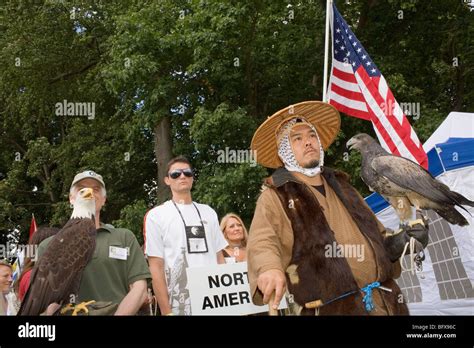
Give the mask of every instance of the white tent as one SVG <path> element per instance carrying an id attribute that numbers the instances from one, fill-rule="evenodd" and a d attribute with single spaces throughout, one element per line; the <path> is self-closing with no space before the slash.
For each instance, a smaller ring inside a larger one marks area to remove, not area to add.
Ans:
<path id="1" fill-rule="evenodd" d="M 473 288 L 474 272 L 474 208 L 465 206 L 472 216 L 465 212 L 459 210 L 471 224 L 464 227 L 452 225 L 432 211 L 427 212 L 430 219 L 430 242 L 425 250 L 426 258 L 423 264 L 423 272 L 414 275 L 409 272 L 403 272 L 397 282 L 402 289 L 406 301 L 412 315 L 474 315 L 474 292 Z M 426 142 L 423 146 L 428 155 L 429 163 L 429 171 L 439 180 L 469 199 L 474 201 L 474 113 L 464 113 L 452 112 Z M 398 228 L 399 220 L 395 212 L 379 194 L 373 194 L 365 199 L 384 226 L 394 229 Z"/>

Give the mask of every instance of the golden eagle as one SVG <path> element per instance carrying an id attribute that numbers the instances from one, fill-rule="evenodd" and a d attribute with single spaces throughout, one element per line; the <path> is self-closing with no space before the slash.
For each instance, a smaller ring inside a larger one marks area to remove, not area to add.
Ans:
<path id="1" fill-rule="evenodd" d="M 468 221 L 460 212 L 456 210 L 455 205 L 466 211 L 462 205 L 474 206 L 474 202 L 460 194 L 449 189 L 449 187 L 435 179 L 430 173 L 416 163 L 408 159 L 390 154 L 386 151 L 369 135 L 363 133 L 355 135 L 345 144 L 350 150 L 354 149 L 359 151 L 362 157 L 361 178 L 370 189 L 378 193 L 388 200 L 399 216 L 402 222 L 406 222 L 411 216 L 411 205 L 418 209 L 431 209 L 435 211 L 450 223 L 462 226 L 468 225 Z"/>
<path id="2" fill-rule="evenodd" d="M 51 303 L 57 303 L 61 306 L 75 301 L 78 293 L 83 270 L 90 260 L 95 249 L 96 240 L 95 213 L 95 200 L 92 188 L 83 188 L 77 193 L 71 218 L 66 224 L 52 239 L 42 256 L 35 265 L 32 272 L 30 286 L 21 305 L 18 315 L 38 315 L 44 312 Z"/>

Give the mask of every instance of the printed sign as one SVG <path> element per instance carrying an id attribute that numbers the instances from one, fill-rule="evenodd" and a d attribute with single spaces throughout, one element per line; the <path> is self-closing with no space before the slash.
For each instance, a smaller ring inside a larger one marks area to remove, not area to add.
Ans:
<path id="1" fill-rule="evenodd" d="M 186 269 L 188 281 L 188 287 L 190 295 L 192 315 L 245 315 L 264 312 L 268 312 L 268 305 L 257 306 L 252 303 L 251 298 L 247 272 L 247 262 L 216 265 L 211 266 L 191 268 Z M 280 304 L 280 309 L 287 308 L 286 298 L 283 298 Z"/>

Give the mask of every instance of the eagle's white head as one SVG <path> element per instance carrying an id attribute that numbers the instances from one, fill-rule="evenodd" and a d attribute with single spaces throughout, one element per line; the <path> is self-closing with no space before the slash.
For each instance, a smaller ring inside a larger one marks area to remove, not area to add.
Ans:
<path id="1" fill-rule="evenodd" d="M 83 188 L 77 192 L 74 203 L 74 207 L 71 219 L 76 218 L 89 218 L 94 219 L 95 211 L 95 199 L 94 194 L 92 188 Z"/>

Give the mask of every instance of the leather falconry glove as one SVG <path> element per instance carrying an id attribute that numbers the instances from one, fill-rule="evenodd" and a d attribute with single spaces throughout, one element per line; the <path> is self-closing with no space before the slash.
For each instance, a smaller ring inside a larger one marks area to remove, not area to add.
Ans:
<path id="1" fill-rule="evenodd" d="M 384 240 L 384 246 L 388 254 L 391 261 L 394 262 L 399 259 L 405 248 L 406 243 L 409 243 L 411 236 L 419 243 L 416 243 L 414 252 L 416 254 L 426 247 L 429 241 L 429 236 L 428 234 L 429 228 L 427 219 L 421 214 L 418 219 L 406 225 L 401 225 L 399 230 L 393 234 L 387 236 Z M 418 218 L 418 211 L 417 216 Z"/>

